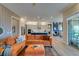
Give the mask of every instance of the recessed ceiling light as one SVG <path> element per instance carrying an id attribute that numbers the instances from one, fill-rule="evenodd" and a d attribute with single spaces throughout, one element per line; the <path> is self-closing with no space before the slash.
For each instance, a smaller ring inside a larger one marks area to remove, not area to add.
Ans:
<path id="1" fill-rule="evenodd" d="M 24 18 L 19 19 L 23 22 L 25 21 Z"/>

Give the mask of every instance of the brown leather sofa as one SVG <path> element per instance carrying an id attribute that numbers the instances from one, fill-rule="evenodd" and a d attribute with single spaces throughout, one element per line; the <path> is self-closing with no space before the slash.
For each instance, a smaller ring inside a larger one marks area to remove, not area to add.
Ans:
<path id="1" fill-rule="evenodd" d="M 43 44 L 45 46 L 52 46 L 52 38 L 51 40 L 50 36 L 44 35 L 35 35 L 27 34 L 26 37 L 26 44 L 25 42 L 26 45 L 37 44 Z"/>
<path id="2" fill-rule="evenodd" d="M 25 46 L 25 41 L 24 41 L 21 43 L 17 43 L 16 40 L 18 37 L 19 36 L 13 36 L 15 37 L 12 36 L 8 36 L 10 37 L 6 37 L 4 40 L 0 41 L 0 45 L 10 45 L 11 47 L 11 54 L 9 55 L 15 56 L 19 54 Z"/>

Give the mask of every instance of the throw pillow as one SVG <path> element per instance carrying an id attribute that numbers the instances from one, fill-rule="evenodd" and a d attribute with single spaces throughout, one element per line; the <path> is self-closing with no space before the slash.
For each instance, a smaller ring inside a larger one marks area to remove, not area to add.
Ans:
<path id="1" fill-rule="evenodd" d="M 23 42 L 25 39 L 25 37 L 23 36 L 19 36 L 17 40 L 16 38 L 16 42 L 19 43 Z"/>

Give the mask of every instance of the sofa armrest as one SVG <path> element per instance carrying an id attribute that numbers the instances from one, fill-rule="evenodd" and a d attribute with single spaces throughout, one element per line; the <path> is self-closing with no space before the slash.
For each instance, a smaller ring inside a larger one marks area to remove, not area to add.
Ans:
<path id="1" fill-rule="evenodd" d="M 0 40 L 0 46 L 3 45 L 5 45 L 5 40 Z"/>
<path id="2" fill-rule="evenodd" d="M 49 38 L 50 44 L 51 46 L 52 44 L 52 38 Z"/>
<path id="3" fill-rule="evenodd" d="M 52 37 L 50 37 L 50 40 L 49 38 L 51 45 L 52 45 L 56 44 L 56 40 Z"/>
<path id="4" fill-rule="evenodd" d="M 18 55 L 22 50 L 25 46 L 25 41 L 21 42 L 23 43 L 18 43 L 14 44 L 11 48 L 12 50 L 11 51 L 11 55 L 14 56 Z"/>

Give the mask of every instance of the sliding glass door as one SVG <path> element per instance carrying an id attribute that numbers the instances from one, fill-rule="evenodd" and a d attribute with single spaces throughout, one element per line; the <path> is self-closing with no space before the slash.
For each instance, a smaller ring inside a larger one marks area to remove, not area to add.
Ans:
<path id="1" fill-rule="evenodd" d="M 76 14 L 74 18 L 74 16 L 70 19 L 68 21 L 68 40 L 69 44 L 75 46 L 79 48 L 79 19 L 78 14 L 76 17 Z"/>

